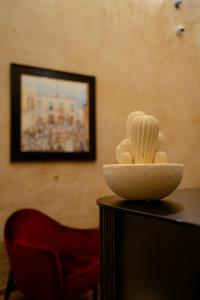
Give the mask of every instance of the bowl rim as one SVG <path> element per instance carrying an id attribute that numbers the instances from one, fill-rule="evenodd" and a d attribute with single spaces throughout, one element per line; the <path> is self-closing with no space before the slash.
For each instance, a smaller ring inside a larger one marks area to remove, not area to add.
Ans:
<path id="1" fill-rule="evenodd" d="M 104 163 L 103 168 L 110 167 L 116 167 L 118 166 L 119 168 L 128 167 L 148 167 L 146 168 L 152 167 L 156 168 L 157 167 L 184 167 L 184 164 L 176 163 L 159 163 L 153 164 L 155 163 L 145 164 L 121 164 L 115 163 L 117 164 L 105 164 Z"/>

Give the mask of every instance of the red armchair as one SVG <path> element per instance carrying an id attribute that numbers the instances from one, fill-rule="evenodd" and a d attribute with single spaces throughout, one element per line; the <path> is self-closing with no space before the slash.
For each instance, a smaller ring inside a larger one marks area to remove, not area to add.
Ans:
<path id="1" fill-rule="evenodd" d="M 93 298 L 97 298 L 97 288 L 99 280 L 99 233 L 98 229 L 76 229 L 64 226 L 43 213 L 33 209 L 23 209 L 17 211 L 10 216 L 6 223 L 5 230 L 5 243 L 11 266 L 11 271 L 5 296 L 5 300 L 8 300 L 13 283 L 13 276 L 17 287 L 28 299 L 35 300 L 74 300 L 79 299 L 81 295 L 93 289 Z"/>

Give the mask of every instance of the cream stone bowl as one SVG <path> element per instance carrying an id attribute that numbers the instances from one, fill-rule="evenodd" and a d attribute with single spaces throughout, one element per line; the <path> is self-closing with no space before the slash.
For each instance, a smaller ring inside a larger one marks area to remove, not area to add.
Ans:
<path id="1" fill-rule="evenodd" d="M 167 164 L 108 164 L 103 166 L 103 173 L 105 180 L 112 191 L 121 197 L 126 199 L 133 200 L 155 200 L 163 198 L 167 196 L 175 190 L 180 183 L 183 175 L 183 164 L 165 163 Z"/>

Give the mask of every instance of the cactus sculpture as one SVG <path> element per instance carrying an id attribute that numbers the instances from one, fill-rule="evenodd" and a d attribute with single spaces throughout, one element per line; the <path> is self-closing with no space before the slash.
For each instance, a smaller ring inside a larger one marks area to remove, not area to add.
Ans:
<path id="1" fill-rule="evenodd" d="M 155 154 L 154 158 L 154 162 L 155 164 L 158 163 L 167 163 L 167 154 L 165 152 L 161 151 L 157 151 Z"/>
<path id="2" fill-rule="evenodd" d="M 128 139 L 123 139 L 120 144 L 116 147 L 116 154 L 117 160 L 119 164 L 131 164 L 133 162 L 132 157 L 132 148 L 131 141 Z"/>
<path id="3" fill-rule="evenodd" d="M 133 146 L 134 162 L 137 163 L 152 163 L 153 161 L 156 149 L 158 137 L 159 127 L 157 119 L 152 116 L 147 115 L 143 115 L 135 118 L 132 124 L 132 132 L 131 139 Z"/>
<path id="4" fill-rule="evenodd" d="M 156 150 L 159 151 L 161 149 L 163 149 L 166 142 L 166 139 L 163 133 L 159 132 L 158 137 L 157 145 Z"/>
<path id="5" fill-rule="evenodd" d="M 135 111 L 131 113 L 130 113 L 127 118 L 127 138 L 131 140 L 131 136 L 132 134 L 131 135 L 132 129 L 132 123 L 136 117 L 141 115 L 145 115 L 145 113 L 141 111 Z"/>
<path id="6" fill-rule="evenodd" d="M 159 122 L 154 116 L 148 115 L 143 112 L 139 111 L 135 111 L 128 115 L 127 120 L 127 138 L 121 141 L 121 142 L 116 148 L 116 154 L 117 160 L 119 164 L 130 164 L 134 163 L 136 164 L 167 163 L 167 154 L 162 151 L 163 146 L 165 143 L 165 137 L 159 130 Z"/>

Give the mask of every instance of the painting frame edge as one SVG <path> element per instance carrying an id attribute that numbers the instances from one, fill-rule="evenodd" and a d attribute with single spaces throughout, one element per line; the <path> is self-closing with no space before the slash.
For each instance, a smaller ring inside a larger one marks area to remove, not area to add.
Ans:
<path id="1" fill-rule="evenodd" d="M 10 63 L 10 144 L 10 162 L 25 161 L 87 161 L 92 161 L 96 160 L 96 110 L 96 78 L 95 76 L 56 70 L 15 63 Z M 20 122 L 21 114 L 21 77 L 23 74 L 28 75 L 58 79 L 63 80 L 70 80 L 75 82 L 79 82 L 88 83 L 89 89 L 88 97 L 89 111 L 88 119 L 89 133 L 89 151 L 81 152 L 52 152 L 44 152 L 40 151 L 34 152 L 35 151 L 25 152 L 21 151 L 21 120 Z"/>

